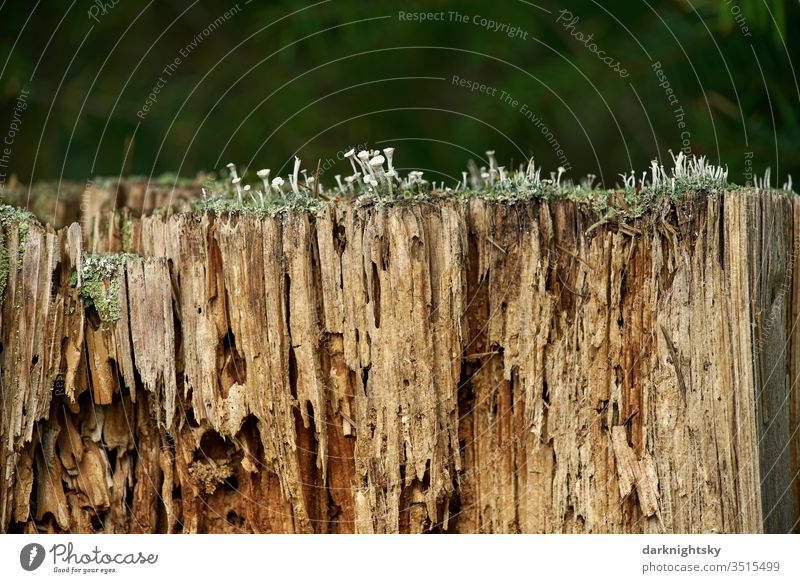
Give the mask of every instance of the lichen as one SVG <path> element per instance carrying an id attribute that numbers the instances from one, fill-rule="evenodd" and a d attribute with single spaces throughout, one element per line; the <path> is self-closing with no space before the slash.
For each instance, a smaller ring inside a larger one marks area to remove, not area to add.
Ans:
<path id="1" fill-rule="evenodd" d="M 0 304 L 3 301 L 8 279 L 9 265 L 9 256 L 7 246 L 5 242 L 5 236 L 0 238 Z"/>
<path id="2" fill-rule="evenodd" d="M 81 282 L 79 294 L 84 301 L 86 306 L 93 306 L 97 312 L 100 319 L 106 325 L 119 320 L 119 307 L 118 303 L 119 283 L 124 265 L 128 260 L 137 256 L 129 253 L 118 253 L 114 254 L 85 256 L 83 260 L 81 272 Z M 77 273 L 71 279 L 71 285 L 77 286 Z"/>
<path id="3" fill-rule="evenodd" d="M 703 156 L 687 155 L 682 152 L 672 156 L 672 164 L 665 165 L 653 160 L 648 170 L 638 173 L 631 172 L 618 175 L 613 186 L 596 185 L 597 177 L 591 174 L 576 182 L 566 176 L 566 167 L 547 174 L 530 160 L 514 168 L 499 165 L 494 151 L 486 151 L 486 166 L 481 166 L 471 161 L 455 185 L 449 186 L 443 181 L 430 181 L 424 177 L 425 172 L 413 170 L 403 175 L 393 166 L 395 147 L 382 150 L 349 150 L 345 155 L 354 173 L 344 177 L 335 175 L 336 186 L 324 187 L 321 180 L 331 178 L 301 170 L 301 160 L 295 157 L 294 172 L 288 175 L 288 182 L 279 176 L 269 181 L 270 171 L 265 169 L 255 172 L 261 183 L 246 180 L 246 172 L 240 176 L 235 163 L 227 164 L 231 180 L 210 180 L 203 183 L 202 199 L 193 202 L 193 210 L 202 212 L 276 215 L 286 211 L 316 213 L 325 206 L 345 201 L 353 202 L 358 207 L 385 207 L 452 200 L 464 202 L 475 199 L 511 205 L 532 200 L 569 200 L 590 209 L 605 221 L 625 222 L 637 219 L 647 214 L 655 215 L 670 205 L 700 194 L 710 198 L 741 187 L 729 182 L 727 168 L 713 164 Z M 756 181 L 756 188 L 771 190 L 768 172 L 763 179 Z M 778 192 L 792 192 L 790 179 Z"/>
<path id="4" fill-rule="evenodd" d="M 38 224 L 38 222 L 33 214 L 22 209 L 3 204 L 0 204 L 0 225 L 2 228 L 2 236 L 0 236 L 0 303 L 2 303 L 7 285 L 10 266 L 10 259 L 8 248 L 8 231 L 14 224 L 18 224 L 18 247 L 17 268 L 21 270 L 22 262 L 22 257 L 24 253 L 24 242 L 26 241 L 31 223 Z"/>
<path id="5" fill-rule="evenodd" d="M 122 248 L 123 252 L 130 251 L 132 244 L 133 225 L 133 221 L 129 219 L 124 221 L 122 228 Z"/>
<path id="6" fill-rule="evenodd" d="M 313 214 L 325 206 L 326 201 L 320 198 L 304 197 L 298 197 L 294 199 L 272 196 L 257 204 L 247 201 L 240 202 L 236 199 L 227 197 L 223 195 L 200 200 L 193 204 L 194 210 L 200 212 L 211 212 L 217 215 L 236 213 L 243 214 L 254 214 L 264 216 L 275 216 L 284 212 L 309 212 Z"/>
<path id="7" fill-rule="evenodd" d="M 20 222 L 18 228 L 18 254 L 17 269 L 21 271 L 22 267 L 24 254 L 24 245 L 27 239 L 29 231 L 29 224 L 25 222 Z"/>

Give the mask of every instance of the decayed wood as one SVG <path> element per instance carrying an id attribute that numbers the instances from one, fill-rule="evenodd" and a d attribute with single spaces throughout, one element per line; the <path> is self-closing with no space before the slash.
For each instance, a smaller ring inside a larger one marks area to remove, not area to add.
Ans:
<path id="1" fill-rule="evenodd" d="M 800 467 L 797 456 L 800 433 L 797 410 L 800 357 L 800 330 L 797 264 L 800 250 L 800 201 L 798 197 L 789 198 L 775 195 L 767 195 L 759 197 L 748 197 L 747 202 L 752 219 L 759 226 L 750 242 L 754 267 L 751 271 L 756 352 L 757 364 L 755 368 L 757 417 L 765 529 L 772 532 L 787 532 L 797 527 L 798 489 L 800 485 Z"/>
<path id="2" fill-rule="evenodd" d="M 78 225 L 56 232 L 31 225 L 20 251 L 18 227 L 12 224 L 0 237 L 11 263 L 0 315 L 2 383 L 0 523 L 5 531 L 134 532 L 749 532 L 797 530 L 800 502 L 798 272 L 799 199 L 754 192 L 732 192 L 719 199 L 691 199 L 622 228 L 602 226 L 585 233 L 598 220 L 572 202 L 496 205 L 480 200 L 385 208 L 328 207 L 316 215 L 167 215 L 95 214 L 84 242 Z M 124 263 L 118 293 L 120 320 L 104 324 L 68 283 L 84 250 L 138 252 Z"/>

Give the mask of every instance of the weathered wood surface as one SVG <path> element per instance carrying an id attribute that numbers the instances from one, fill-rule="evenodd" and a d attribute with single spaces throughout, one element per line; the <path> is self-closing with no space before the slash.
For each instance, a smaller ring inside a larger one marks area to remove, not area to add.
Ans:
<path id="1" fill-rule="evenodd" d="M 719 200 L 696 199 L 629 226 L 588 229 L 595 221 L 572 203 L 495 205 L 477 200 L 379 209 L 329 208 L 318 216 L 151 216 L 133 220 L 123 238 L 119 220 L 93 220 L 87 237 L 76 224 L 57 233 L 32 226 L 21 249 L 14 224 L 1 235 L 11 263 L 1 316 L 0 525 L 5 532 L 785 532 L 798 529 L 800 514 L 800 349 L 799 200 L 752 191 L 729 193 Z M 145 258 L 128 260 L 119 290 L 120 321 L 104 327 L 68 283 L 83 250 L 120 251 L 124 245 Z"/>

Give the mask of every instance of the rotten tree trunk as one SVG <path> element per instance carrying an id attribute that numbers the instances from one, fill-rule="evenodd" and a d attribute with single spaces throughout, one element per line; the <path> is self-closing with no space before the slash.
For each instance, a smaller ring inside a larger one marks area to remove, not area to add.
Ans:
<path id="1" fill-rule="evenodd" d="M 122 230 L 118 214 L 58 232 L 31 226 L 21 246 L 18 225 L 1 226 L 0 240 L 10 263 L 0 316 L 2 381 L 0 436 L 0 527 L 8 532 L 791 532 L 800 519 L 800 328 L 797 324 L 800 307 L 800 199 L 750 191 L 688 201 L 662 215 L 585 232 L 597 220 L 573 202 L 497 205 L 478 200 L 376 209 L 329 207 L 315 217 L 297 214 L 274 218 L 182 214 L 134 219 Z M 123 245 L 144 257 L 127 259 L 118 287 L 119 321 L 103 324 L 69 284 L 83 251 L 121 251 Z"/>

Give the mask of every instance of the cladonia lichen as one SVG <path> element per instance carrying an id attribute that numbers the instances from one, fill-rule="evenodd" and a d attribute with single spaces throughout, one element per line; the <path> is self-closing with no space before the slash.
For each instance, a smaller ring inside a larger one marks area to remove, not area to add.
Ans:
<path id="1" fill-rule="evenodd" d="M 86 308 L 90 305 L 94 307 L 102 323 L 107 324 L 117 321 L 119 317 L 118 295 L 120 278 L 126 261 L 137 256 L 129 253 L 118 253 L 116 254 L 84 256 L 82 261 L 80 290 L 79 295 L 84 300 Z M 77 274 L 74 274 L 70 284 L 77 286 Z"/>
<path id="2" fill-rule="evenodd" d="M 652 161 L 648 170 L 621 174 L 613 187 L 596 186 L 597 176 L 590 175 L 576 183 L 568 178 L 564 166 L 546 175 L 531 159 L 515 167 L 499 165 L 494 151 L 487 151 L 482 166 L 471 161 L 455 185 L 447 185 L 445 181 L 428 181 L 423 171 L 413 170 L 401 174 L 395 166 L 395 148 L 387 147 L 381 151 L 372 149 L 350 150 L 343 156 L 351 165 L 352 175 L 334 175 L 335 185 L 324 187 L 319 172 L 313 174 L 302 168 L 301 160 L 295 156 L 292 172 L 285 177 L 275 176 L 270 182 L 271 170 L 266 168 L 256 171 L 257 181 L 246 183 L 247 172 L 240 172 L 234 163 L 227 164 L 230 179 L 207 182 L 202 189 L 203 199 L 195 203 L 197 210 L 217 213 L 252 212 L 274 215 L 286 211 L 316 212 L 325 206 L 344 200 L 353 200 L 357 206 L 385 206 L 450 198 L 460 200 L 475 198 L 509 204 L 533 199 L 574 201 L 588 206 L 605 220 L 623 221 L 635 219 L 652 210 L 698 192 L 712 197 L 739 187 L 728 182 L 728 169 L 710 162 L 706 157 L 681 152 L 671 156 L 671 164 Z M 764 179 L 755 183 L 757 188 L 770 188 L 768 172 Z M 782 190 L 790 192 L 792 185 L 790 177 Z"/>

